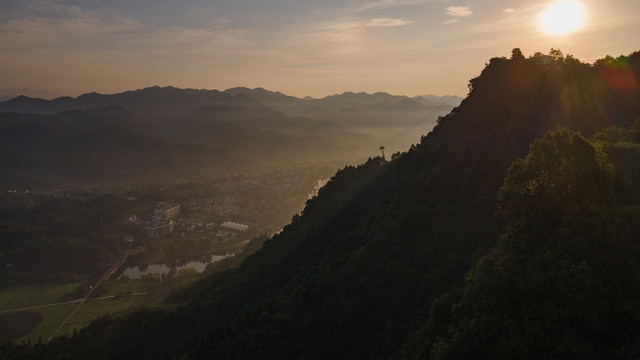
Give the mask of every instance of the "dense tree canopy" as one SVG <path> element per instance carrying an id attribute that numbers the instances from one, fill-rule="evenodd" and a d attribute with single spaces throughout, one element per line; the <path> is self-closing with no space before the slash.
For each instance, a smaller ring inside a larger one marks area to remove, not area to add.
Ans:
<path id="1" fill-rule="evenodd" d="M 507 220 L 505 233 L 497 246 L 468 273 L 464 285 L 447 296 L 457 298 L 455 302 L 442 305 L 450 313 L 448 330 L 435 342 L 432 352 L 434 358 L 569 358 L 638 357 L 640 346 L 635 335 L 640 327 L 640 313 L 637 307 L 637 296 L 640 292 L 639 260 L 640 248 L 635 227 L 637 208 L 618 207 L 614 195 L 614 170 L 605 155 L 584 138 L 565 129 L 559 129 L 533 144 L 528 157 L 514 161 L 500 191 L 500 210 Z"/>

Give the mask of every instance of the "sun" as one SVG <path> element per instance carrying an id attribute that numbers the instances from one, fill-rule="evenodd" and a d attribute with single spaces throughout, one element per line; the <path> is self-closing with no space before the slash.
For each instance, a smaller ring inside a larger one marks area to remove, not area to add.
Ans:
<path id="1" fill-rule="evenodd" d="M 583 5 L 580 2 L 571 0 L 567 0 L 563 1 L 557 1 L 550 6 L 542 13 L 541 24 L 545 31 L 553 35 L 566 35 L 578 29 L 582 24 L 584 13 Z"/>

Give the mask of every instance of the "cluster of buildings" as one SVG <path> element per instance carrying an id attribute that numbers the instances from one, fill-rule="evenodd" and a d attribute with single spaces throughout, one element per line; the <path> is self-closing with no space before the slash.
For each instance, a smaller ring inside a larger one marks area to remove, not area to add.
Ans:
<path id="1" fill-rule="evenodd" d="M 187 202 L 186 207 L 191 210 L 196 211 L 201 211 L 207 213 L 214 213 L 223 216 L 236 216 L 242 212 L 237 200 L 232 194 L 219 194 L 208 198 L 202 198 L 192 199 Z"/>
<path id="2" fill-rule="evenodd" d="M 148 237 L 155 239 L 161 238 L 171 233 L 175 230 L 175 223 L 173 219 L 178 217 L 180 214 L 180 204 L 169 204 L 161 202 L 157 204 L 157 206 L 152 217 L 151 224 L 144 227 L 145 233 Z"/>
<path id="3" fill-rule="evenodd" d="M 180 204 L 172 204 L 160 202 L 156 206 L 151 221 L 143 221 L 138 219 L 136 215 L 132 215 L 129 219 L 130 221 L 143 226 L 146 235 L 154 239 L 158 239 L 167 236 L 175 230 L 175 224 L 174 219 L 180 216 Z"/>
<path id="4" fill-rule="evenodd" d="M 185 219 L 177 219 L 176 224 L 182 233 L 183 237 L 187 235 L 197 235 L 203 238 L 209 238 L 213 244 L 224 243 L 234 239 L 238 233 L 246 232 L 249 228 L 249 225 L 228 221 L 221 224 L 209 223 L 196 223 L 184 220 Z"/>
<path id="5" fill-rule="evenodd" d="M 225 242 L 232 238 L 233 231 L 241 232 L 245 232 L 249 229 L 249 225 L 228 221 L 223 223 L 219 226 L 213 223 L 206 224 L 198 223 L 193 223 L 182 219 L 178 219 L 180 215 L 180 204 L 175 204 L 159 202 L 154 210 L 153 215 L 150 221 L 141 221 L 136 215 L 132 215 L 128 220 L 142 226 L 146 235 L 151 238 L 158 239 L 165 237 L 175 231 L 178 226 L 181 230 L 184 237 L 186 233 L 206 235 L 209 234 L 213 236 L 212 241 L 215 243 Z M 223 230 L 233 230 L 231 232 Z"/>

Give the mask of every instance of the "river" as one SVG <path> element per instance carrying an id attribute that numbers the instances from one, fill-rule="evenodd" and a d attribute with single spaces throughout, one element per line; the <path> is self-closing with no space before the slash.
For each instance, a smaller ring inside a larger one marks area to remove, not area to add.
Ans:
<path id="1" fill-rule="evenodd" d="M 127 267 L 120 276 L 119 278 L 126 277 L 130 279 L 139 279 L 147 275 L 155 275 L 160 276 L 169 274 L 171 270 L 171 266 L 167 264 L 146 264 L 144 265 L 139 265 Z M 219 261 L 227 257 L 228 256 L 216 255 L 212 255 L 209 261 L 190 261 L 182 265 L 176 267 L 176 272 L 179 272 L 184 269 L 189 268 L 195 269 L 197 273 L 202 273 L 208 264 Z"/>

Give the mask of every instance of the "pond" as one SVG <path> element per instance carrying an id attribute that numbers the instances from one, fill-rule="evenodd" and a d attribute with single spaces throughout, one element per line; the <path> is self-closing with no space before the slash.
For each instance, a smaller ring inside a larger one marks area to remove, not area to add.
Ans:
<path id="1" fill-rule="evenodd" d="M 156 275 L 160 276 L 169 274 L 171 270 L 171 266 L 167 264 L 147 264 L 141 265 L 131 266 L 125 269 L 123 273 L 118 277 L 121 278 L 126 277 L 130 279 L 139 279 L 147 275 Z M 209 261 L 190 261 L 182 265 L 175 267 L 177 273 L 184 269 L 189 268 L 195 269 L 197 273 L 202 273 L 208 264 L 222 260 L 229 256 L 217 255 L 212 255 Z"/>

